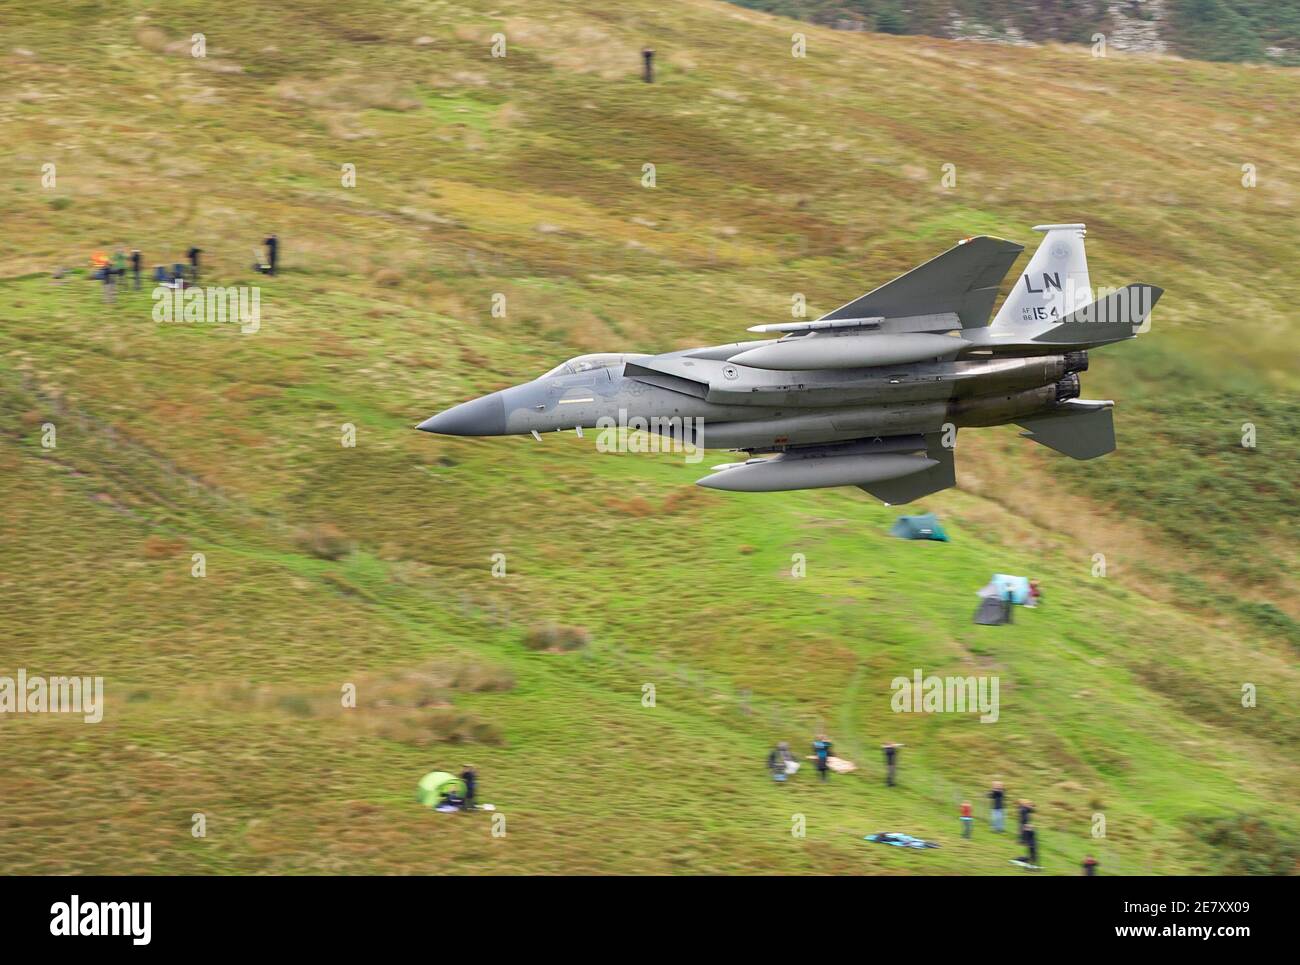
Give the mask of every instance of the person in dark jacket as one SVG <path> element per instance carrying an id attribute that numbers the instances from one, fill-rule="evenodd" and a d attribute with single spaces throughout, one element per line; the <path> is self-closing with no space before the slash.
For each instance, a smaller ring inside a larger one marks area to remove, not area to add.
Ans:
<path id="1" fill-rule="evenodd" d="M 1024 826 L 1023 833 L 1024 843 L 1027 850 L 1027 854 L 1026 858 L 1022 859 L 1031 865 L 1038 866 L 1036 829 L 1031 823 Z"/>
<path id="2" fill-rule="evenodd" d="M 1032 802 L 1023 799 L 1018 802 L 1019 828 L 1019 839 L 1024 842 L 1025 830 L 1029 823 L 1034 810 Z"/>
<path id="3" fill-rule="evenodd" d="M 103 269 L 102 277 L 103 283 L 103 298 L 104 302 L 109 303 L 114 302 L 116 293 L 115 280 L 115 272 L 111 264 Z"/>
<path id="4" fill-rule="evenodd" d="M 767 766 L 775 783 L 784 783 L 787 775 L 785 761 L 781 753 L 780 747 L 775 747 L 770 751 L 767 761 Z"/>
<path id="5" fill-rule="evenodd" d="M 830 754 L 832 747 L 832 742 L 822 733 L 812 744 L 816 766 L 822 781 L 828 780 Z"/>
<path id="6" fill-rule="evenodd" d="M 138 291 L 141 287 L 141 268 L 142 256 L 139 249 L 133 249 L 130 256 L 130 261 L 133 275 L 134 287 Z"/>
<path id="7" fill-rule="evenodd" d="M 473 810 L 476 806 L 476 793 L 477 775 L 473 764 L 465 764 L 460 777 L 466 786 L 465 798 L 462 806 L 463 810 Z"/>
<path id="8" fill-rule="evenodd" d="M 897 758 L 898 749 L 905 745 L 892 742 L 887 742 L 882 748 L 887 768 L 886 782 L 887 786 L 894 786 L 896 774 Z"/>
<path id="9" fill-rule="evenodd" d="M 1082 863 L 1083 873 L 1084 876 L 1096 876 L 1096 867 L 1100 864 L 1093 856 L 1087 855 Z"/>
<path id="10" fill-rule="evenodd" d="M 195 246 L 191 246 L 187 253 L 191 268 L 191 281 L 197 283 L 199 278 L 200 268 L 199 263 L 202 250 Z"/>
<path id="11" fill-rule="evenodd" d="M 267 249 L 268 265 L 268 274 L 275 275 L 277 271 L 278 259 L 278 239 L 276 235 L 272 234 L 264 241 Z"/>
<path id="12" fill-rule="evenodd" d="M 1000 833 L 1004 831 L 1005 812 L 1004 807 L 1005 792 L 1002 783 L 995 781 L 987 796 L 990 800 L 990 821 L 993 832 Z"/>

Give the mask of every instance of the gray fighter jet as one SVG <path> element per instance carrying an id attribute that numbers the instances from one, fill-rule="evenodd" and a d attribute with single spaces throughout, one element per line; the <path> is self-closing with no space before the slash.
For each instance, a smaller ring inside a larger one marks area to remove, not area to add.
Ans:
<path id="1" fill-rule="evenodd" d="M 1088 349 L 1132 338 L 1143 330 L 1162 289 L 1137 283 L 1093 301 L 1084 247 L 1084 224 L 1037 225 L 1045 237 L 991 322 L 990 317 L 999 285 L 1024 246 L 987 235 L 966 239 L 948 251 L 816 320 L 754 326 L 748 331 L 775 334 L 777 338 L 652 355 L 617 353 L 579 356 L 536 379 L 453 407 L 417 425 L 422 431 L 463 436 L 486 436 L 614 426 L 645 430 L 683 446 L 741 451 L 751 458 L 719 467 L 697 484 L 720 490 L 762 492 L 856 485 L 888 504 L 901 504 L 955 485 L 954 452 L 957 428 L 1016 423 L 1028 438 L 1077 459 L 1091 459 L 1115 449 L 1111 402 L 1081 400 L 1079 374 L 1088 368 Z"/>

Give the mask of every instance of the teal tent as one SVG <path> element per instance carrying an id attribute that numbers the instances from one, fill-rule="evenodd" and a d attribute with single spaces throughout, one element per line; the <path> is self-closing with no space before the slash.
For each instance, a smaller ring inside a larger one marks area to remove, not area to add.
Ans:
<path id="1" fill-rule="evenodd" d="M 905 539 L 926 539 L 940 541 L 948 541 L 948 537 L 934 513 L 920 515 L 899 517 L 890 530 L 890 535 Z"/>
<path id="2" fill-rule="evenodd" d="M 417 802 L 431 807 L 435 807 L 442 802 L 443 796 L 450 791 L 463 798 L 466 792 L 466 787 L 464 781 L 450 773 L 435 771 L 424 775 L 418 783 L 417 796 Z"/>

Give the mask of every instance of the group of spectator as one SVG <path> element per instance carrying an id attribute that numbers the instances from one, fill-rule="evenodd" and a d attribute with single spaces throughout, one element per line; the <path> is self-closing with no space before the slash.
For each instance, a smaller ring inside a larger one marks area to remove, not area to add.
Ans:
<path id="1" fill-rule="evenodd" d="M 1027 799 L 1018 799 L 1015 804 L 1018 820 L 1018 842 L 1024 847 L 1025 853 L 1013 862 L 1035 870 L 1039 867 L 1037 830 L 1033 822 L 1035 804 Z M 1005 833 L 1007 797 L 1002 781 L 993 781 L 987 796 L 989 803 L 989 823 L 993 833 Z M 799 768 L 786 742 L 781 742 L 768 755 L 768 767 L 776 783 L 782 783 Z M 821 734 L 812 742 L 813 758 L 820 780 L 828 781 L 833 744 L 825 734 Z M 886 786 L 894 786 L 896 782 L 899 751 L 904 745 L 896 742 L 887 742 L 881 746 L 884 757 Z M 967 801 L 961 804 L 959 817 L 962 838 L 971 839 L 975 820 L 971 803 Z M 1095 876 L 1099 862 L 1091 855 L 1087 855 L 1082 865 L 1084 876 Z"/>
<path id="2" fill-rule="evenodd" d="M 129 254 L 120 246 L 111 257 L 100 249 L 91 254 L 91 278 L 103 282 L 104 302 L 115 302 L 118 285 L 125 284 L 125 277 L 129 268 L 132 276 L 134 289 L 140 290 L 143 256 L 138 248 L 132 248 Z M 200 260 L 203 250 L 192 244 L 186 255 L 188 263 L 176 262 L 169 267 L 161 263 L 154 267 L 152 279 L 155 285 L 177 288 L 198 284 L 200 273 Z M 253 266 L 255 271 L 273 276 L 277 273 L 279 258 L 279 243 L 276 235 L 272 234 L 265 239 L 266 256 L 264 262 L 260 256 Z"/>
<path id="3" fill-rule="evenodd" d="M 131 249 L 129 256 L 123 248 L 119 247 L 110 258 L 103 250 L 97 250 L 91 254 L 91 279 L 102 281 L 104 288 L 104 300 L 109 303 L 115 300 L 118 285 L 123 284 L 129 267 L 134 289 L 139 290 L 142 285 L 142 254 L 138 248 Z M 172 287 L 182 287 L 186 284 L 196 284 L 199 277 L 201 249 L 192 245 L 187 252 L 188 265 L 178 262 L 173 264 L 170 269 L 162 264 L 155 266 L 153 273 L 154 284 Z"/>

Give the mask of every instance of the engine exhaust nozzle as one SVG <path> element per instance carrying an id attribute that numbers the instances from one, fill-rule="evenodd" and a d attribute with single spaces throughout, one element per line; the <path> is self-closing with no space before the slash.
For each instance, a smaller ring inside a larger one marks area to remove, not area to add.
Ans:
<path id="1" fill-rule="evenodd" d="M 1059 403 L 1080 397 L 1081 385 L 1078 374 L 1071 372 L 1055 384 L 1055 401 Z"/>

